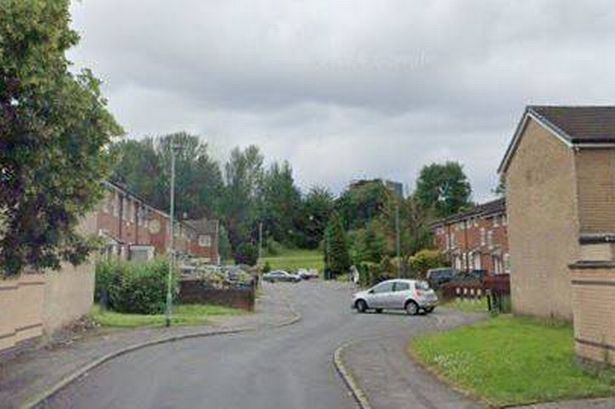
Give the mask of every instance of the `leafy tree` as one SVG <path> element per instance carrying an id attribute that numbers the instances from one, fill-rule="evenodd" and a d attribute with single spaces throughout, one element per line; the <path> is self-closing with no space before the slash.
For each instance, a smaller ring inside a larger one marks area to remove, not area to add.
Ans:
<path id="1" fill-rule="evenodd" d="M 389 189 L 378 179 L 352 184 L 340 197 L 336 202 L 336 208 L 342 217 L 348 230 L 365 227 L 366 223 L 380 214 L 391 193 Z"/>
<path id="2" fill-rule="evenodd" d="M 223 200 L 223 204 L 225 223 L 228 229 L 231 245 L 236 249 L 239 244 L 251 240 L 257 231 L 256 221 L 258 214 L 258 203 L 263 176 L 263 157 L 258 148 L 253 145 L 243 150 L 236 148 L 231 151 L 230 157 L 225 166 L 225 188 Z"/>
<path id="3" fill-rule="evenodd" d="M 346 234 L 340 217 L 338 213 L 334 211 L 331 216 L 329 223 L 325 232 L 325 243 L 324 245 L 326 269 L 334 276 L 341 274 L 347 273 L 351 265 L 351 262 L 346 239 Z"/>
<path id="4" fill-rule="evenodd" d="M 258 251 L 257 247 L 253 244 L 249 242 L 242 242 L 237 246 L 234 257 L 237 264 L 246 264 L 252 266 L 256 265 L 258 260 Z"/>
<path id="5" fill-rule="evenodd" d="M 301 208 L 301 194 L 298 188 L 295 186 L 291 168 L 289 162 L 284 162 L 281 166 L 275 161 L 264 175 L 262 182 L 260 201 L 260 212 L 259 221 L 263 223 L 263 227 L 267 234 L 275 240 L 287 246 L 291 246 L 297 242 L 299 237 L 295 224 L 299 216 Z"/>
<path id="6" fill-rule="evenodd" d="M 75 229 L 80 219 L 97 204 L 103 193 L 101 182 L 109 173 L 109 161 L 104 149 L 113 137 L 123 132 L 106 108 L 106 102 L 100 91 L 100 82 L 86 69 L 75 75 L 68 70 L 70 63 L 64 53 L 79 42 L 78 34 L 70 29 L 69 0 L 3 0 L 0 9 L 0 213 L 2 217 L 2 235 L 0 239 L 0 269 L 7 275 L 16 275 L 27 265 L 35 269 L 51 268 L 58 269 L 62 260 L 77 264 L 84 261 L 92 246 L 88 239 L 77 233 Z"/>
<path id="7" fill-rule="evenodd" d="M 444 266 L 446 265 L 445 259 L 442 253 L 437 250 L 424 249 L 416 253 L 414 256 L 410 257 L 410 268 L 413 275 L 418 278 L 425 278 L 427 270 Z"/>
<path id="8" fill-rule="evenodd" d="M 446 217 L 456 213 L 470 205 L 471 187 L 467 177 L 463 171 L 463 167 L 457 162 L 449 162 L 442 164 L 434 163 L 430 165 L 423 167 L 418 178 L 416 185 L 415 195 L 421 206 L 434 209 L 437 217 Z"/>
<path id="9" fill-rule="evenodd" d="M 228 260 L 232 258 L 232 251 L 230 243 L 228 237 L 228 233 L 225 227 L 221 223 L 219 231 L 219 236 L 218 249 L 220 256 L 221 260 L 224 261 Z"/>
<path id="10" fill-rule="evenodd" d="M 166 211 L 169 207 L 170 188 L 171 146 L 176 145 L 181 147 L 176 153 L 176 210 L 180 217 L 192 218 L 213 217 L 219 209 L 223 186 L 221 171 L 217 163 L 210 157 L 207 144 L 201 141 L 199 136 L 182 132 L 154 138 L 145 138 L 139 141 L 122 141 L 113 145 L 111 149 L 112 155 L 118 159 L 112 179 L 124 185 L 156 207 Z"/>
<path id="11" fill-rule="evenodd" d="M 317 186 L 310 189 L 310 190 L 302 202 L 299 217 L 296 223 L 298 229 L 302 234 L 302 240 L 299 244 L 306 248 L 314 249 L 317 248 L 323 236 L 325 229 L 334 207 L 334 198 L 330 191 L 323 187 Z"/>

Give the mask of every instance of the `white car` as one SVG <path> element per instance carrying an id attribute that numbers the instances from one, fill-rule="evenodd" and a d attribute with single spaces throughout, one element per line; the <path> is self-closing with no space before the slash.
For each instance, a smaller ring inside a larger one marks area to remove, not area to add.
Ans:
<path id="1" fill-rule="evenodd" d="M 382 282 L 367 290 L 356 293 L 353 297 L 352 307 L 363 313 L 370 309 L 381 312 L 385 309 L 404 310 L 410 315 L 417 315 L 421 310 L 427 313 L 431 313 L 434 309 L 438 302 L 437 296 L 426 281 L 406 279 L 395 279 Z"/>

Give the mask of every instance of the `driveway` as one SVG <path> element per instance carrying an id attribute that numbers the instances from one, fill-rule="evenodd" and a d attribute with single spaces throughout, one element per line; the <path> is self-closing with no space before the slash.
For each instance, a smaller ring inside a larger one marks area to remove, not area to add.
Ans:
<path id="1" fill-rule="evenodd" d="M 224 336 L 186 340 L 147 348 L 109 361 L 60 392 L 44 406 L 52 408 L 250 408 L 256 409 L 293 408 L 353 409 L 358 407 L 332 365 L 333 352 L 341 345 L 351 341 L 357 346 L 376 345 L 386 339 L 396 339 L 402 343 L 397 350 L 386 350 L 373 361 L 358 362 L 363 371 L 373 368 L 374 373 L 379 373 L 384 359 L 391 361 L 406 360 L 402 344 L 411 336 L 426 331 L 440 329 L 469 321 L 466 315 L 436 310 L 432 315 L 412 317 L 401 314 L 358 314 L 350 310 L 349 303 L 352 290 L 348 284 L 326 282 L 304 282 L 297 284 L 283 284 L 267 285 L 265 291 L 283 292 L 303 316 L 302 320 L 292 326 Z M 456 393 L 438 384 L 410 408 L 434 408 L 432 402 L 452 401 L 469 408 L 472 404 Z M 387 402 L 387 385 L 398 387 L 400 380 L 383 373 L 384 378 L 378 388 L 384 391 L 374 403 Z M 350 348 L 348 352 L 355 356 L 362 350 Z M 359 370 L 351 363 L 351 371 Z M 430 381 L 431 377 L 422 373 Z M 406 383 L 402 387 L 412 387 Z M 394 376 L 409 375 L 400 373 Z"/>

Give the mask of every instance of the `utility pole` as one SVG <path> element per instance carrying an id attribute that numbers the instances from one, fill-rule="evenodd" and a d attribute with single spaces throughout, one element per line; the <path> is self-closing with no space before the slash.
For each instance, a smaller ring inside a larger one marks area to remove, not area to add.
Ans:
<path id="1" fill-rule="evenodd" d="M 399 205 L 396 205 L 395 217 L 396 237 L 396 252 L 398 267 L 398 277 L 401 277 L 401 267 L 400 246 L 400 231 L 399 210 Z"/>
<path id="2" fill-rule="evenodd" d="M 171 168 L 170 191 L 170 230 L 171 236 L 170 240 L 169 263 L 169 267 L 167 279 L 167 293 L 166 298 L 165 321 L 166 327 L 170 327 L 171 323 L 172 297 L 172 279 L 174 270 L 175 258 L 175 230 L 174 226 L 175 198 L 175 161 L 176 152 L 180 149 L 179 145 L 171 144 Z"/>

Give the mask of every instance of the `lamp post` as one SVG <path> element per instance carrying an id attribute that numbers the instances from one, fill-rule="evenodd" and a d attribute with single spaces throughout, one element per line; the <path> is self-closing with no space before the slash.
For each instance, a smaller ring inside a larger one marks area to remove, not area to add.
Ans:
<path id="1" fill-rule="evenodd" d="M 399 205 L 397 205 L 395 211 L 395 217 L 396 239 L 396 253 L 398 268 L 398 277 L 401 277 L 401 268 L 400 247 L 400 231 L 399 210 Z"/>
<path id="2" fill-rule="evenodd" d="M 176 144 L 171 144 L 171 167 L 170 190 L 170 230 L 171 236 L 170 241 L 169 262 L 169 266 L 167 280 L 166 309 L 165 307 L 165 324 L 168 328 L 171 324 L 172 298 L 172 281 L 175 264 L 175 230 L 174 226 L 175 198 L 175 171 L 176 153 L 180 150 L 180 146 Z"/>

